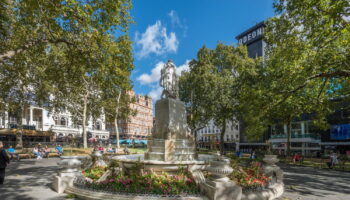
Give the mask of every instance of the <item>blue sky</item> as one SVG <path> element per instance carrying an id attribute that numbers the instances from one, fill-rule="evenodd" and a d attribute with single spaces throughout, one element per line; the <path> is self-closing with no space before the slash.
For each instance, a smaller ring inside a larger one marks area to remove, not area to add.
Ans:
<path id="1" fill-rule="evenodd" d="M 159 86 L 159 82 L 160 70 L 163 64 L 169 59 L 173 60 L 179 71 L 186 70 L 188 61 L 195 58 L 199 49 L 204 45 L 210 48 L 214 48 L 218 41 L 228 45 L 233 45 L 237 43 L 235 36 L 252 26 L 274 15 L 274 11 L 272 7 L 273 0 L 134 0 L 131 14 L 135 22 L 130 27 L 129 34 L 133 41 L 134 53 L 135 61 L 134 62 L 135 68 L 132 74 L 131 78 L 133 82 L 135 92 L 139 94 L 148 94 L 157 100 L 162 90 Z"/>

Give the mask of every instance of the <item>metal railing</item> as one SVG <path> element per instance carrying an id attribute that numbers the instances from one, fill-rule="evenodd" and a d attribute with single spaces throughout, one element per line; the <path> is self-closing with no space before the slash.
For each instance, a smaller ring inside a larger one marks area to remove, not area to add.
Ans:
<path id="1" fill-rule="evenodd" d="M 291 134 L 291 138 L 309 138 L 320 139 L 320 135 L 312 133 L 310 134 Z M 287 134 L 279 134 L 277 135 L 271 135 L 271 139 L 287 138 Z"/>

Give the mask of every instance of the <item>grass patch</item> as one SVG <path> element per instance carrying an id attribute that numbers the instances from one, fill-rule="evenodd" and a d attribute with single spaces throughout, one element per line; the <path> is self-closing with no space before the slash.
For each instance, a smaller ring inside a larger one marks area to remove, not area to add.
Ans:
<path id="1" fill-rule="evenodd" d="M 67 199 L 74 199 L 78 197 L 74 194 L 68 194 L 64 197 Z"/>

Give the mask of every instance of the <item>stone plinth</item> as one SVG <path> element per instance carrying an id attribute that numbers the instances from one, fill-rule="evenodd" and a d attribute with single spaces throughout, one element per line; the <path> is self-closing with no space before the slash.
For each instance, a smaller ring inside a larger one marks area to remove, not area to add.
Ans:
<path id="1" fill-rule="evenodd" d="M 152 139 L 148 139 L 148 150 L 145 154 L 145 160 L 170 161 L 186 161 L 195 159 L 195 146 L 193 138 L 190 134 L 187 124 L 186 115 L 186 111 L 184 102 L 170 98 L 158 100 L 156 106 L 156 111 L 155 124 L 152 135 Z"/>
<path id="2" fill-rule="evenodd" d="M 195 159 L 195 155 L 194 142 L 188 139 L 172 139 L 168 140 L 158 139 L 150 139 L 152 140 L 148 140 L 148 152 L 145 153 L 145 159 L 148 160 L 169 161 L 182 161 L 193 160 Z"/>
<path id="3" fill-rule="evenodd" d="M 165 99 L 157 100 L 155 107 L 155 123 L 154 132 L 152 135 L 153 138 L 158 139 L 170 140 L 171 139 L 188 139 L 188 129 L 186 117 L 186 113 L 185 106 L 184 102 L 170 98 Z"/>

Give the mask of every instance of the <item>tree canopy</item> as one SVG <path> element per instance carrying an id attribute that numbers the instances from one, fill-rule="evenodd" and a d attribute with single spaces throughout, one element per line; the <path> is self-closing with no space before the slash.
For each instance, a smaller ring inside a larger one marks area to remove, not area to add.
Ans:
<path id="1" fill-rule="evenodd" d="M 45 104 L 56 109 L 68 107 L 72 113 L 81 105 L 86 108 L 85 117 L 102 114 L 102 108 L 96 109 L 91 108 L 97 105 L 104 105 L 102 92 L 116 88 L 129 89 L 130 85 L 129 76 L 133 67 L 133 61 L 130 38 L 127 36 L 128 26 L 132 21 L 129 13 L 132 5 L 130 0 L 115 1 L 111 0 L 88 0 L 84 1 L 72 0 L 55 0 L 51 1 L 41 0 L 27 0 L 23 1 L 5 0 L 0 3 L 0 72 L 1 80 L 0 84 L 2 105 L 16 104 L 20 103 L 28 105 L 34 102 L 38 104 Z M 90 99 L 90 101 L 84 103 L 84 99 Z"/>
<path id="2" fill-rule="evenodd" d="M 236 118 L 239 114 L 239 96 L 241 85 L 239 80 L 240 74 L 250 73 L 250 69 L 255 68 L 256 63 L 253 59 L 248 57 L 246 47 L 237 47 L 226 45 L 219 43 L 214 50 L 203 47 L 198 51 L 197 58 L 191 62 L 189 68 L 191 69 L 180 80 L 181 93 L 180 95 L 185 102 L 189 102 L 189 109 L 192 119 L 197 122 L 206 122 L 212 119 L 217 126 L 221 128 L 220 141 L 222 153 L 224 150 L 224 136 L 228 122 L 236 120 Z M 195 123 L 190 120 L 190 124 Z"/>

